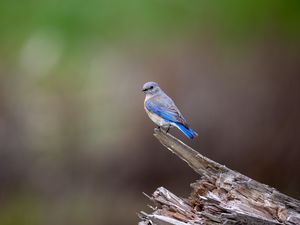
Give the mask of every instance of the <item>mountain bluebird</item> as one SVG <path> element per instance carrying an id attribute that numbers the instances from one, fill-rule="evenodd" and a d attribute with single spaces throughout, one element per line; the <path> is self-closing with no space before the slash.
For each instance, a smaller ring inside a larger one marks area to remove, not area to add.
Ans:
<path id="1" fill-rule="evenodd" d="M 152 121 L 160 127 L 166 128 L 168 133 L 170 127 L 173 126 L 177 127 L 180 130 L 189 138 L 191 139 L 199 135 L 195 131 L 190 128 L 186 121 L 176 106 L 171 98 L 164 93 L 157 83 L 153 82 L 148 82 L 143 85 L 142 91 L 146 94 L 144 103 L 144 107 L 148 115 Z"/>

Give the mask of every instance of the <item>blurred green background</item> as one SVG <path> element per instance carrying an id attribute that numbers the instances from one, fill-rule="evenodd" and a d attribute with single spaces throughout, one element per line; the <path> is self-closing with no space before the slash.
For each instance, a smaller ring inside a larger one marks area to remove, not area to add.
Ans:
<path id="1" fill-rule="evenodd" d="M 0 211 L 0 224 L 6 225 L 73 224 L 98 225 L 137 224 L 136 211 L 147 210 L 148 201 L 141 192 L 151 193 L 159 186 L 164 186 L 179 195 L 188 196 L 190 183 L 199 178 L 187 165 L 162 147 L 152 135 L 154 125 L 144 112 L 141 88 L 145 81 L 156 81 L 175 101 L 188 121 L 201 137 L 191 141 L 175 130 L 170 131 L 203 154 L 264 183 L 268 184 L 293 197 L 300 198 L 300 116 L 300 2 L 291 0 L 281 1 L 237 1 L 129 0 L 123 1 L 77 0 L 9 1 L 0 1 Z"/>

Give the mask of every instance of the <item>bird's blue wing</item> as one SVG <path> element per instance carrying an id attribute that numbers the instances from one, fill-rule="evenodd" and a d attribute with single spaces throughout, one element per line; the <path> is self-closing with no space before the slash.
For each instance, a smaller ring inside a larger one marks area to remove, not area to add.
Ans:
<path id="1" fill-rule="evenodd" d="M 194 131 L 194 130 L 190 128 L 186 121 L 174 103 L 168 96 L 154 96 L 146 101 L 145 103 L 145 107 L 148 111 L 157 115 L 169 122 L 172 122 L 174 126 L 175 126 L 184 133 L 187 137 L 191 139 L 199 135 Z"/>
<path id="2" fill-rule="evenodd" d="M 146 100 L 145 106 L 149 111 L 156 114 L 166 120 L 172 122 L 179 122 L 183 124 L 186 124 L 186 122 L 184 118 L 183 118 L 181 114 L 176 107 L 173 102 L 169 102 L 161 101 L 152 98 L 147 101 Z"/>
<path id="3" fill-rule="evenodd" d="M 146 100 L 145 106 L 147 109 L 148 110 L 153 113 L 156 114 L 166 120 L 169 121 L 175 122 L 176 120 L 175 114 L 171 112 L 167 111 L 166 110 L 162 105 L 157 104 L 154 102 L 150 100 L 148 100 L 147 102 Z"/>

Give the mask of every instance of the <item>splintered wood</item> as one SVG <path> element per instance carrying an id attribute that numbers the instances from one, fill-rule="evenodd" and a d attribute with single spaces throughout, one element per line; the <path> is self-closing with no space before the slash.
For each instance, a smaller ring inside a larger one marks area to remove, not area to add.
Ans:
<path id="1" fill-rule="evenodd" d="M 200 179 L 191 185 L 192 189 L 191 195 L 187 198 L 181 198 L 162 187 L 158 188 L 149 198 L 155 205 L 153 213 L 149 214 L 142 212 L 139 215 L 141 221 L 138 225 L 175 225 L 198 224 L 217 225 L 226 224 L 235 224 L 242 225 L 246 224 L 271 225 L 281 224 L 292 225 L 300 225 L 300 201 L 294 199 L 279 192 L 275 189 L 254 180 L 215 162 L 203 156 L 171 135 L 155 128 L 154 135 L 164 146 L 183 160 L 195 171 L 200 175 Z"/>

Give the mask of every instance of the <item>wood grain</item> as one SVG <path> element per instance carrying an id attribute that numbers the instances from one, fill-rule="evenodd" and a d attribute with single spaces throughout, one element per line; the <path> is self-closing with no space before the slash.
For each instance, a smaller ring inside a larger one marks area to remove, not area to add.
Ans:
<path id="1" fill-rule="evenodd" d="M 259 225 L 276 225 L 280 224 L 293 225 L 300 225 L 300 201 L 281 193 L 275 189 L 267 185 L 258 182 L 248 177 L 226 167 L 204 156 L 173 136 L 158 129 L 154 129 L 154 136 L 168 149 L 188 164 L 194 171 L 200 175 L 200 179 L 191 185 L 193 190 L 188 198 L 183 198 L 179 197 L 162 187 L 158 188 L 149 198 L 154 203 L 153 212 L 148 214 L 142 211 L 139 215 L 141 220 L 140 225 L 170 225 L 199 224 L 217 225 L 224 224 L 237 224 L 242 225 L 246 224 Z"/>

